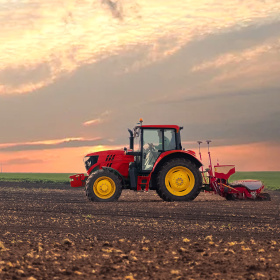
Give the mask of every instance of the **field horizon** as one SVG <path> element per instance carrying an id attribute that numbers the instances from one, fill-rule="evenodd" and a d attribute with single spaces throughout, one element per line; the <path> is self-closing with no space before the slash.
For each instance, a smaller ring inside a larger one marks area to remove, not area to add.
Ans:
<path id="1" fill-rule="evenodd" d="M 19 182 L 21 181 L 26 182 L 51 183 L 55 183 L 66 184 L 70 182 L 69 176 L 70 176 L 76 173 L 31 173 L 19 172 L 17 173 L 9 172 L 0 173 L 0 181 L 15 181 Z M 280 171 L 257 171 L 251 172 L 241 171 L 237 172 L 231 176 L 229 182 L 232 182 L 236 180 L 247 179 L 251 179 L 258 180 L 262 181 L 267 189 L 274 190 L 280 190 Z"/>

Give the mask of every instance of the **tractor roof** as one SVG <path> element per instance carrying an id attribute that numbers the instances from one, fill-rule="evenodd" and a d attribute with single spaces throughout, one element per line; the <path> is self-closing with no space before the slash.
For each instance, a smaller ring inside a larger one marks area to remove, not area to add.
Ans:
<path id="1" fill-rule="evenodd" d="M 176 129 L 177 132 L 179 132 L 182 127 L 180 127 L 177 125 L 141 125 L 143 126 L 138 126 L 136 127 L 145 128 L 153 128 L 168 129 Z"/>

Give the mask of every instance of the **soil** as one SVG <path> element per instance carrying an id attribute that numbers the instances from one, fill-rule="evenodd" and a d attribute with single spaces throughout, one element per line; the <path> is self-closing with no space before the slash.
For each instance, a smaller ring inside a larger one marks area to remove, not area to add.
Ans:
<path id="1" fill-rule="evenodd" d="M 163 202 L 154 191 L 137 193 L 132 191 L 124 190 L 118 202 L 106 203 L 93 203 L 88 201 L 82 188 L 72 188 L 68 185 L 33 184 L 25 182 L 0 182 L 0 279 L 163 279 L 280 279 L 280 192 L 269 191 L 273 201 L 227 201 L 219 196 L 208 193 L 201 193 L 193 202 Z"/>

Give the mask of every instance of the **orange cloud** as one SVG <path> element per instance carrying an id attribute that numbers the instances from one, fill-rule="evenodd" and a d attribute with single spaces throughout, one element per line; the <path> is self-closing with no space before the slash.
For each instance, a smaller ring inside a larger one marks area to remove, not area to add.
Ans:
<path id="1" fill-rule="evenodd" d="M 71 146 L 88 146 L 97 141 L 101 139 L 100 137 L 92 138 L 91 139 L 80 137 L 75 137 L 77 138 L 72 137 L 72 138 L 57 139 L 51 140 L 34 141 L 26 142 L 8 143 L 4 143 L 0 144 L 0 151 L 14 151 L 29 150 L 52 149 L 59 148 L 57 147 L 63 148 Z"/>
<path id="2" fill-rule="evenodd" d="M 83 123 L 83 126 L 87 126 L 96 125 L 102 123 L 107 119 L 111 112 L 107 110 L 105 111 L 102 113 L 101 113 L 99 118 L 97 118 L 87 121 Z"/>
<path id="3" fill-rule="evenodd" d="M 99 118 L 96 118 L 98 119 L 94 119 L 89 121 L 84 122 L 83 125 L 86 126 L 97 124 L 103 123 L 101 122 L 103 121 Z"/>

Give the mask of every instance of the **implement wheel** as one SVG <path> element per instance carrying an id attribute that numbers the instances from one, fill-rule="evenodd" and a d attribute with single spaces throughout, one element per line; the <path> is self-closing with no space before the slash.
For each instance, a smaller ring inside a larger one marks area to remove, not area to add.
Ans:
<path id="1" fill-rule="evenodd" d="M 89 176 L 86 182 L 85 191 L 86 191 L 86 195 L 88 199 L 94 202 L 110 202 L 118 200 L 121 194 L 122 190 L 122 185 L 120 180 L 119 177 L 112 172 L 107 170 L 100 169 Z"/>
<path id="2" fill-rule="evenodd" d="M 236 200 L 236 196 L 233 194 L 228 194 L 225 196 L 226 200 L 231 201 Z"/>
<path id="3" fill-rule="evenodd" d="M 257 200 L 266 201 L 271 201 L 271 197 L 270 196 L 268 193 L 261 193 L 257 196 Z"/>
<path id="4" fill-rule="evenodd" d="M 202 177 L 198 167 L 194 164 L 188 160 L 182 158 L 178 158 L 169 161 L 163 165 L 158 174 L 157 179 L 157 193 L 163 200 L 168 201 L 187 201 L 194 200 L 200 192 L 202 185 Z"/>

